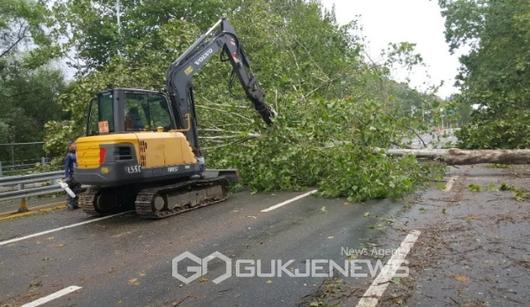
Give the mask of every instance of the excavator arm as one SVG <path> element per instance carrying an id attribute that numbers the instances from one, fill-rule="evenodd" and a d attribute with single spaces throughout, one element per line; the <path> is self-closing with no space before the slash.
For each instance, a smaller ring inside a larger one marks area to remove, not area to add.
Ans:
<path id="1" fill-rule="evenodd" d="M 251 71 L 249 61 L 242 48 L 234 29 L 224 17 L 195 41 L 179 58 L 172 63 L 167 73 L 167 89 L 178 126 L 185 131 L 187 137 L 196 155 L 201 156 L 197 135 L 196 117 L 192 86 L 192 77 L 204 67 L 214 54 L 221 52 L 225 54 L 240 82 L 248 98 L 262 118 L 270 126 L 272 119 L 276 114 L 274 110 L 265 103 L 265 95 Z"/>

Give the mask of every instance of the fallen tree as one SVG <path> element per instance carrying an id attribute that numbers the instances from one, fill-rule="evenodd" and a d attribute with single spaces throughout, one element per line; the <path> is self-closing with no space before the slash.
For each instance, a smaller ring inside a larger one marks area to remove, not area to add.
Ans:
<path id="1" fill-rule="evenodd" d="M 440 161 L 450 165 L 466 165 L 484 163 L 511 164 L 530 164 L 530 149 L 526 149 L 506 150 L 502 149 L 494 150 L 464 150 L 453 148 L 451 149 L 389 149 L 385 151 L 390 155 L 397 156 L 414 156 L 418 159 Z"/>

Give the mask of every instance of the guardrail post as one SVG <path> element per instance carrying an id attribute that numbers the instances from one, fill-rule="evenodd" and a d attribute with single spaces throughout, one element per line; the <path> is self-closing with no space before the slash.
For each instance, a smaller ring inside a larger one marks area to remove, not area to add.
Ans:
<path id="1" fill-rule="evenodd" d="M 29 211 L 27 204 L 27 199 L 28 198 L 25 197 L 21 198 L 19 207 L 17 211 L 20 212 L 25 212 Z M 17 185 L 18 189 L 18 190 L 22 190 L 24 188 L 24 184 L 22 183 L 21 183 Z"/>
<path id="2" fill-rule="evenodd" d="M 21 198 L 20 205 L 17 211 L 20 213 L 21 212 L 25 212 L 29 211 L 27 204 L 27 199 L 25 198 Z"/>

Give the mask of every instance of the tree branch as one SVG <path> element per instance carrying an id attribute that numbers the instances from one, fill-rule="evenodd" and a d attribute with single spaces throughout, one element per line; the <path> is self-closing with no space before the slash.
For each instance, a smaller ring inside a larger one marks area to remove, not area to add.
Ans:
<path id="1" fill-rule="evenodd" d="M 4 57 L 5 56 L 14 48 L 25 38 L 26 38 L 27 26 L 23 27 L 21 25 L 21 29 L 19 31 L 18 35 L 18 39 L 5 50 L 0 54 L 0 58 Z"/>

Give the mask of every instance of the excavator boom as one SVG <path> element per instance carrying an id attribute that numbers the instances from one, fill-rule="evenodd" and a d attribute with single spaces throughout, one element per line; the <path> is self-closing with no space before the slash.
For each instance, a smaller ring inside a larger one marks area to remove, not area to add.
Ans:
<path id="1" fill-rule="evenodd" d="M 200 150 L 197 135 L 196 126 L 195 105 L 193 97 L 192 84 L 193 77 L 207 64 L 214 54 L 221 52 L 231 64 L 233 72 L 237 76 L 246 95 L 262 118 L 268 125 L 272 124 L 272 119 L 276 114 L 272 108 L 265 103 L 265 95 L 256 78 L 250 68 L 250 62 L 232 26 L 226 19 L 222 18 L 215 25 L 202 35 L 180 56 L 171 65 L 167 73 L 167 83 L 166 88 L 170 98 L 180 127 L 184 129 L 190 128 L 187 137 L 194 151 L 200 155 Z M 184 116 L 191 116 L 191 127 L 185 127 L 188 120 Z"/>

